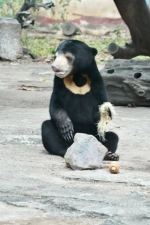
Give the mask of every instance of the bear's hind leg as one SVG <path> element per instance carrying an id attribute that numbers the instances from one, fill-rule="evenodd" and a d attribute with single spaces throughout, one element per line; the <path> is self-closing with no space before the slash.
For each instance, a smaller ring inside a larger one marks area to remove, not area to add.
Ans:
<path id="1" fill-rule="evenodd" d="M 117 161 L 119 160 L 119 156 L 115 153 L 117 149 L 119 139 L 117 135 L 118 134 L 116 134 L 112 132 L 106 132 L 105 135 L 105 141 L 100 140 L 103 145 L 108 149 L 108 152 L 104 158 L 104 160 Z"/>
<path id="2" fill-rule="evenodd" d="M 41 130 L 42 130 L 42 141 L 45 148 L 50 154 L 56 155 L 64 157 L 64 156 L 66 152 L 68 147 L 70 147 L 71 144 L 68 143 L 62 138 L 60 133 L 59 133 L 57 128 L 54 122 L 50 120 L 48 120 L 43 122 Z"/>

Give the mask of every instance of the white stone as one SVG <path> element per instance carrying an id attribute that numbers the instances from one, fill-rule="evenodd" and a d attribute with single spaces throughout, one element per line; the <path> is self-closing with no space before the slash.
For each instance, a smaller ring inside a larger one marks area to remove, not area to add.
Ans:
<path id="1" fill-rule="evenodd" d="M 66 153 L 64 157 L 66 161 L 73 170 L 77 170 L 94 169 L 98 169 L 102 167 L 102 162 L 107 152 L 107 150 L 94 136 L 80 133 L 77 133 L 74 138 L 74 143 L 68 148 Z"/>

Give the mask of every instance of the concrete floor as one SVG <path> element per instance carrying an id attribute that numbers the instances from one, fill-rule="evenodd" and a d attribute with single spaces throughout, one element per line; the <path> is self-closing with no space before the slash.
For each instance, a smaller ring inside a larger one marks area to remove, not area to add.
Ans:
<path id="1" fill-rule="evenodd" d="M 150 225 L 150 121 L 150 108 L 140 108 L 116 107 L 117 114 L 111 127 L 120 137 L 118 152 L 120 156 L 120 174 L 110 174 L 108 170 L 109 161 L 105 161 L 102 169 L 99 170 L 73 171 L 65 166 L 65 162 L 63 158 L 50 155 L 45 151 L 41 143 L 40 128 L 43 121 L 49 118 L 48 108 L 50 95 L 52 90 L 53 80 L 53 73 L 51 70 L 50 65 L 40 64 L 23 65 L 6 63 L 0 63 L 0 155 L 0 224 L 31 225 L 92 225 Z"/>

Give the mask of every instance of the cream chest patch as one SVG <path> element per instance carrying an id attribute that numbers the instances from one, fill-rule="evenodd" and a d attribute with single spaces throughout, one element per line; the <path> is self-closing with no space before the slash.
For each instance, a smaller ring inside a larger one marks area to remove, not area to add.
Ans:
<path id="1" fill-rule="evenodd" d="M 89 78 L 86 74 L 81 75 L 86 78 L 87 81 L 86 84 L 80 87 L 77 86 L 73 80 L 74 75 L 71 75 L 63 79 L 63 81 L 65 85 L 66 88 L 72 92 L 72 93 L 77 94 L 83 95 L 90 91 L 91 87 L 91 82 Z"/>

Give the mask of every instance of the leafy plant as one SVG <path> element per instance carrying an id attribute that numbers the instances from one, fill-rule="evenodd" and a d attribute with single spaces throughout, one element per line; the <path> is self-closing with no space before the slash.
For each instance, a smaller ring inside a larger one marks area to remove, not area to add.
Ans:
<path id="1" fill-rule="evenodd" d="M 120 27 L 116 27 L 116 29 L 114 31 L 118 37 L 120 36 L 121 32 L 121 31 Z"/>
<path id="2" fill-rule="evenodd" d="M 57 30 L 61 30 L 61 25 L 57 23 L 54 23 L 53 25 L 53 29 Z"/>
<path id="3" fill-rule="evenodd" d="M 1 3 L 0 6 L 1 6 L 0 11 L 0 16 L 5 17 L 3 16 L 8 17 L 14 17 L 14 16 L 23 4 L 24 2 L 24 0 L 1 0 L 0 3 Z M 36 3 L 39 3 L 43 0 L 35 0 Z"/>
<path id="4" fill-rule="evenodd" d="M 14 0 L 2 0 L 2 8 L 0 9 L 0 13 L 3 18 L 3 16 L 8 17 L 13 17 L 19 9 L 21 6 L 23 2 L 22 0 L 12 1 Z"/>
<path id="5" fill-rule="evenodd" d="M 52 13 L 54 17 L 56 15 L 56 11 L 58 10 L 60 15 L 60 18 L 64 21 L 67 19 L 68 13 L 67 9 L 70 4 L 70 2 L 73 0 L 56 0 L 55 2 L 55 6 L 56 7 L 52 8 Z M 80 1 L 82 0 L 78 0 L 76 1 Z"/>

